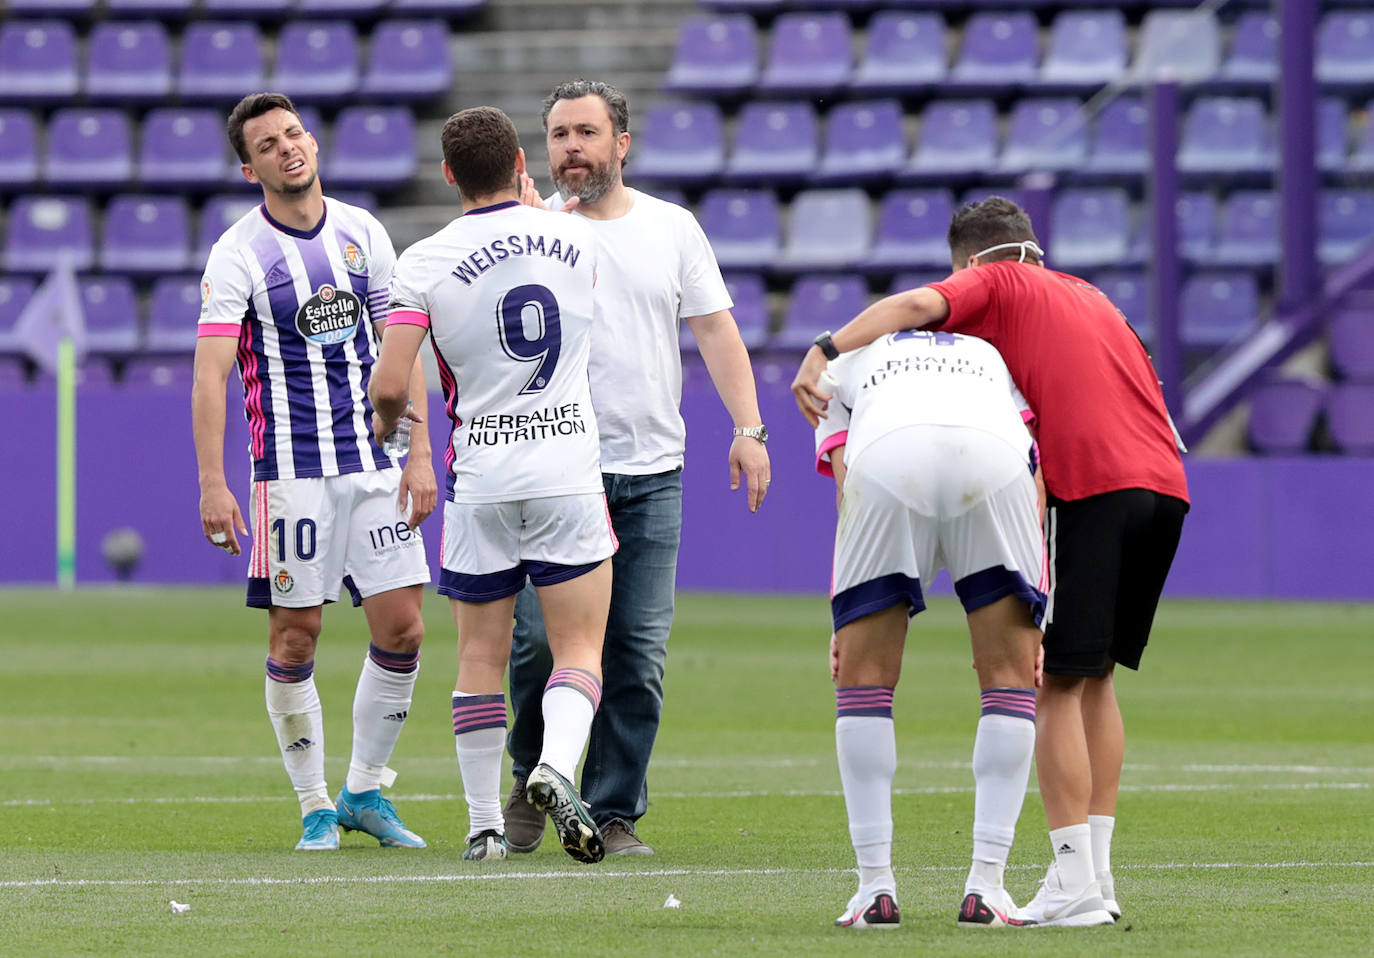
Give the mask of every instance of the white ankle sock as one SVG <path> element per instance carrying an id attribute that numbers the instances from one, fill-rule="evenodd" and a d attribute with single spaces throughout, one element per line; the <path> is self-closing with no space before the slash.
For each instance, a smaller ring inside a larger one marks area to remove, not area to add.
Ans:
<path id="1" fill-rule="evenodd" d="M 370 655 L 365 659 L 356 689 L 353 707 L 353 748 L 346 783 L 349 792 L 357 793 L 380 788 L 383 770 L 390 758 L 409 711 L 418 670 L 414 668 L 407 672 L 397 672 L 382 668 Z"/>
<path id="2" fill-rule="evenodd" d="M 1111 845 L 1115 821 L 1114 816 L 1094 815 L 1089 815 L 1088 820 L 1091 836 L 1094 869 L 1095 873 L 1111 872 Z"/>
<path id="3" fill-rule="evenodd" d="M 452 696 L 456 750 L 470 823 L 468 838 L 488 829 L 505 832 L 500 793 L 500 774 L 507 726 L 504 695 L 469 695 L 455 691 Z"/>
<path id="4" fill-rule="evenodd" d="M 1049 835 L 1062 886 L 1068 893 L 1075 894 L 1095 880 L 1091 842 L 1091 832 L 1087 822 L 1049 831 Z"/>
<path id="5" fill-rule="evenodd" d="M 550 766 L 570 781 L 574 780 L 576 769 L 586 744 L 595 711 L 592 701 L 581 690 L 561 685 L 546 689 L 542 701 L 542 710 L 544 721 L 544 737 L 539 762 Z"/>
<path id="6" fill-rule="evenodd" d="M 972 864 L 966 883 L 966 891 L 975 890 L 975 886 L 1000 887 L 1025 795 L 1034 750 L 1035 728 L 1033 721 L 1004 714 L 988 713 L 979 719 L 973 752 L 973 769 L 975 781 L 975 805 Z"/>
<path id="7" fill-rule="evenodd" d="M 267 711 L 275 732 L 286 770 L 300 802 L 303 818 L 316 810 L 335 807 L 328 793 L 324 768 L 324 739 L 321 704 L 312 675 L 298 682 L 280 682 L 270 677 L 266 679 L 265 696 Z"/>
<path id="8" fill-rule="evenodd" d="M 861 888 L 895 887 L 891 867 L 891 852 L 893 829 L 891 810 L 891 788 L 896 766 L 895 732 L 891 717 L 852 715 L 844 715 L 836 719 L 835 734 L 838 761 L 848 815 L 851 838 L 859 868 Z"/>

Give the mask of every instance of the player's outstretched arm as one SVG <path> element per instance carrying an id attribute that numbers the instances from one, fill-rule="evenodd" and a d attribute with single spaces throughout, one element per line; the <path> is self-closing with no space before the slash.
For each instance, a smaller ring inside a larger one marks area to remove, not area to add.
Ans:
<path id="1" fill-rule="evenodd" d="M 756 386 L 748 353 L 729 309 L 686 319 L 717 391 L 737 427 L 751 427 L 763 424 L 758 407 Z M 764 500 L 771 478 L 771 467 L 765 444 L 755 439 L 737 436 L 732 442 L 729 453 L 730 489 L 737 490 L 743 477 L 748 493 L 748 508 L 755 513 Z"/>
<path id="2" fill-rule="evenodd" d="M 386 326 L 378 359 L 372 371 L 369 387 L 369 397 L 374 409 L 374 434 L 379 440 L 391 432 L 406 412 L 407 404 L 413 401 L 410 390 L 410 385 L 420 346 L 428 332 L 427 327 L 406 323 L 392 323 Z"/>
<path id="3" fill-rule="evenodd" d="M 832 335 L 832 344 L 842 354 L 870 344 L 882 336 L 905 329 L 921 328 L 945 321 L 949 314 L 949 305 L 942 295 L 929 287 L 921 287 L 888 296 L 872 304 Z M 819 378 L 828 361 L 819 347 L 812 346 L 806 354 L 791 387 L 799 409 L 813 428 L 825 417 L 825 411 L 830 395 L 819 389 Z"/>
<path id="4" fill-rule="evenodd" d="M 198 466 L 200 490 L 200 510 L 203 532 L 208 541 L 235 556 L 242 553 L 236 534 L 249 535 L 239 507 L 225 480 L 223 457 L 227 383 L 237 347 L 237 339 L 227 336 L 202 336 L 197 341 L 194 357 L 194 377 L 192 391 L 193 434 Z"/>

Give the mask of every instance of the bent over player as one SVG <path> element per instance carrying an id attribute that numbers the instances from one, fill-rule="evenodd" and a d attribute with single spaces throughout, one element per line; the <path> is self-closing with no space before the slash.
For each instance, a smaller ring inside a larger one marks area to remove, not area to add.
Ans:
<path id="1" fill-rule="evenodd" d="M 228 117 L 228 134 L 248 181 L 262 186 L 264 202 L 228 229 L 213 247 L 204 273 L 192 402 L 204 535 L 233 555 L 241 554 L 236 533 L 248 532 L 223 475 L 226 377 L 236 360 L 243 383 L 252 461 L 252 537 L 247 604 L 269 612 L 266 705 L 290 779 L 299 797 L 305 827 L 298 850 L 337 849 L 340 827 L 370 833 L 386 846 L 423 848 L 426 842 L 405 827 L 380 789 L 411 702 L 422 638 L 422 585 L 430 581 L 418 525 L 435 507 L 436 491 L 427 438 L 417 433 L 405 470 L 383 452 L 370 430 L 369 377 L 381 338 L 373 328 L 384 316 L 395 257 L 388 235 L 372 214 L 322 195 L 316 145 L 287 96 L 264 92 L 243 98 Z M 353 750 L 345 785 L 336 803 L 330 801 L 325 779 L 322 713 L 313 673 L 323 603 L 337 600 L 342 583 L 364 610 L 373 639 L 355 693 Z M 415 395 L 424 397 L 422 368 L 409 369 Z"/>
<path id="2" fill-rule="evenodd" d="M 542 697 L 544 732 L 539 762 L 527 779 L 525 799 L 551 817 L 564 849 L 579 862 L 600 861 L 605 840 L 572 783 L 600 699 L 602 645 L 610 599 L 614 542 L 600 475 L 597 428 L 591 405 L 588 375 L 596 260 L 595 236 L 580 219 L 520 206 L 516 177 L 526 169 L 514 126 L 504 112 L 483 106 L 454 114 L 441 130 L 445 179 L 458 187 L 464 215 L 407 250 L 398 262 L 382 356 L 371 385 L 379 432 L 391 430 L 407 408 L 407 374 L 427 333 L 431 336 L 453 428 L 449 446 L 440 592 L 449 596 L 459 636 L 457 685 L 452 697 L 453 731 L 469 814 L 468 859 L 504 858 L 508 855 L 500 796 L 500 771 L 507 721 L 503 679 L 511 649 L 515 599 L 529 578 L 544 610 L 554 663 Z"/>
<path id="3" fill-rule="evenodd" d="M 1024 425 L 1009 372 L 994 347 L 971 337 L 908 330 L 891 334 L 830 364 L 835 397 L 816 430 L 817 469 L 835 476 L 840 498 L 831 593 L 837 709 L 836 744 L 851 833 L 860 871 L 860 886 L 836 924 L 848 927 L 895 928 L 900 921 L 892 862 L 891 786 L 897 763 L 892 705 L 901 666 L 908 619 L 925 609 L 922 587 L 947 567 L 967 616 L 982 705 L 973 751 L 975 803 L 973 858 L 957 923 L 964 926 L 1019 925 L 1015 905 L 1002 883 L 1026 788 L 1035 741 L 1035 667 L 1045 597 L 1039 588 L 1042 560 L 1033 442 Z"/>

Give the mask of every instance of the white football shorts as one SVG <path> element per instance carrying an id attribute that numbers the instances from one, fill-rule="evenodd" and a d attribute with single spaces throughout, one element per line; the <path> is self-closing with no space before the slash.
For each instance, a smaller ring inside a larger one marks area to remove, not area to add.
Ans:
<path id="1" fill-rule="evenodd" d="M 618 548 L 604 493 L 587 493 L 494 503 L 445 503 L 439 593 L 468 602 L 487 602 L 513 595 L 523 589 L 527 577 L 537 586 L 555 584 L 582 575 L 612 556 Z"/>
<path id="2" fill-rule="evenodd" d="M 251 500 L 253 543 L 250 562 L 247 605 L 259 608 L 278 607 L 307 608 L 338 600 L 342 586 L 346 586 L 355 605 L 371 596 L 402 587 L 431 582 L 420 529 L 411 530 L 397 504 L 401 469 L 387 469 L 327 477 L 255 481 Z"/>
<path id="3" fill-rule="evenodd" d="M 1038 623 L 1043 613 L 1043 548 L 1036 489 L 1027 455 L 992 433 L 962 426 L 912 425 L 892 432 L 871 443 L 848 468 L 836 536 L 832 585 L 832 616 L 836 630 L 862 616 L 905 602 L 912 616 L 926 608 L 920 582 L 929 583 L 941 568 L 948 569 L 966 613 L 1013 594 L 1030 605 Z"/>

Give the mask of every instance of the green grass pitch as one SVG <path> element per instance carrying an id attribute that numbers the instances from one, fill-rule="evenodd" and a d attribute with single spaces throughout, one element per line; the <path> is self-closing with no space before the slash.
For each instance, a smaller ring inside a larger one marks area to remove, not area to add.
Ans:
<path id="1" fill-rule="evenodd" d="M 833 698 L 826 669 L 827 611 L 823 599 L 682 595 L 670 649 L 664 719 L 651 773 L 651 807 L 640 828 L 658 855 L 580 867 L 548 839 L 536 853 L 486 865 L 461 861 L 466 821 L 449 722 L 455 634 L 443 600 L 427 598 L 428 633 L 414 707 L 392 764 L 401 775 L 392 793 L 406 822 L 431 843 L 424 852 L 389 851 L 354 833 L 339 854 L 294 855 L 300 819 L 262 707 L 265 617 L 242 607 L 238 589 L 129 591 L 0 591 L 0 953 L 19 955 L 498 954 L 628 955 L 1037 954 L 1368 955 L 1374 861 L 1374 606 L 1165 602 L 1143 673 L 1119 678 L 1129 742 L 1113 861 L 1125 920 L 1108 928 L 974 931 L 954 927 L 968 857 L 973 795 L 968 766 L 978 702 L 962 620 L 952 599 L 939 600 L 913 623 L 896 704 L 899 756 L 895 859 L 904 924 L 891 935 L 831 928 L 855 884 L 833 747 Z M 349 747 L 351 693 L 367 642 L 361 613 L 332 606 L 317 659 L 332 790 L 341 786 Z M 1038 796 L 1027 798 L 1007 883 L 1019 901 L 1030 897 L 1050 853 Z M 191 904 L 188 914 L 172 916 L 170 900 Z"/>

